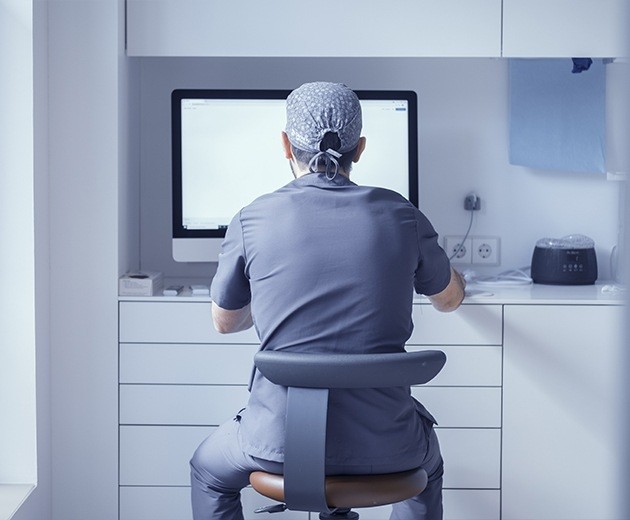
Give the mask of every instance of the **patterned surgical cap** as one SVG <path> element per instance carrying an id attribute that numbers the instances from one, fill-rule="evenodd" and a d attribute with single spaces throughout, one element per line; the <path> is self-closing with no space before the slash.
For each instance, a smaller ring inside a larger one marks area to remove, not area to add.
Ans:
<path id="1" fill-rule="evenodd" d="M 305 83 L 292 92 L 287 99 L 287 122 L 285 130 L 292 145 L 297 148 L 307 152 L 320 153 L 320 144 L 326 132 L 336 132 L 341 142 L 338 153 L 344 153 L 354 149 L 357 145 L 360 138 L 362 124 L 361 107 L 357 95 L 349 88 L 342 84 L 323 82 Z"/>

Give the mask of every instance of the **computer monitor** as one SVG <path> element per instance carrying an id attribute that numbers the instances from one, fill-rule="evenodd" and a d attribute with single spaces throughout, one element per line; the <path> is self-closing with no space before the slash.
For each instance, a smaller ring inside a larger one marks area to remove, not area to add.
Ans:
<path id="1" fill-rule="evenodd" d="M 281 133 L 286 123 L 286 99 L 291 90 L 179 90 L 172 91 L 172 161 L 173 257 L 177 262 L 216 262 L 227 226 L 237 212 L 260 195 L 271 192 L 289 183 L 293 177 L 281 144 Z M 367 140 L 365 152 L 352 170 L 351 179 L 358 184 L 383 187 L 397 191 L 417 206 L 418 192 L 417 96 L 413 91 L 356 91 L 362 105 L 363 133 Z"/>

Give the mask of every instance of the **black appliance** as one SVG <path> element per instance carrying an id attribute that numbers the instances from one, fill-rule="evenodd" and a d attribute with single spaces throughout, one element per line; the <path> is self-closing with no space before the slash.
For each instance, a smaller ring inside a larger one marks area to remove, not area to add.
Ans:
<path id="1" fill-rule="evenodd" d="M 583 235 L 570 235 L 559 239 L 545 238 L 538 240 L 533 253 L 531 269 L 531 276 L 534 283 L 558 285 L 587 285 L 594 284 L 598 276 L 597 261 L 593 239 Z"/>

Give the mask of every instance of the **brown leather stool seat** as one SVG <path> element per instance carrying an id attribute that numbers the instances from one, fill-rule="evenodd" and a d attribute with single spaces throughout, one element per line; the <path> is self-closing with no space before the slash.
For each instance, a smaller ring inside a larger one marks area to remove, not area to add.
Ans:
<path id="1" fill-rule="evenodd" d="M 408 499 L 421 493 L 427 485 L 427 472 L 420 467 L 409 471 L 389 474 L 351 475 L 331 476 L 325 477 L 325 488 L 326 500 L 330 508 L 346 508 L 373 507 L 395 503 Z M 261 471 L 257 471 L 250 474 L 250 483 L 255 490 L 262 495 L 280 502 L 285 502 L 284 489 L 284 476 Z"/>

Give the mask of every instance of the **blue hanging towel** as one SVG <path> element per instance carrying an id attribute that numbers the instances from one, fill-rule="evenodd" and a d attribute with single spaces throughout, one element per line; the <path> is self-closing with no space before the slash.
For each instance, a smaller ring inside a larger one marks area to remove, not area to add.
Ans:
<path id="1" fill-rule="evenodd" d="M 567 59 L 511 59 L 509 63 L 509 129 L 510 163 L 534 168 L 578 172 L 605 172 L 605 67 L 601 60 L 595 60 L 582 74 L 573 74 Z"/>

